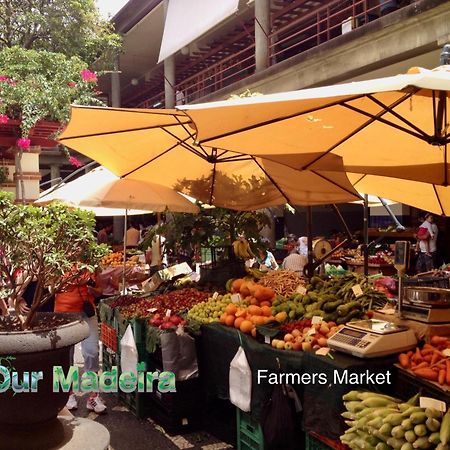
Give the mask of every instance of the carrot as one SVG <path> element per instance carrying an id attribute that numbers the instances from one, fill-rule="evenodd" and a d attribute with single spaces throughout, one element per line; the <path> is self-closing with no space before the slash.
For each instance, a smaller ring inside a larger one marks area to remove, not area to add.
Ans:
<path id="1" fill-rule="evenodd" d="M 414 371 L 415 374 L 420 377 L 427 379 L 427 380 L 436 381 L 438 380 L 438 373 L 433 370 L 429 368 L 422 368 Z"/>
<path id="2" fill-rule="evenodd" d="M 447 360 L 446 363 L 446 384 L 450 386 L 450 360 Z"/>
<path id="3" fill-rule="evenodd" d="M 423 349 L 429 349 L 434 350 L 434 348 L 431 344 L 425 343 L 423 347 Z"/>
<path id="4" fill-rule="evenodd" d="M 402 353 L 399 355 L 399 359 L 400 365 L 404 368 L 408 368 L 410 364 L 409 357 L 407 354 Z"/>
<path id="5" fill-rule="evenodd" d="M 428 355 L 430 355 L 434 353 L 435 349 L 433 348 L 423 348 L 421 352 L 423 356 Z"/>
<path id="6" fill-rule="evenodd" d="M 443 385 L 446 379 L 446 371 L 447 370 L 443 369 L 439 371 L 438 377 L 438 381 L 440 385 Z"/>
<path id="7" fill-rule="evenodd" d="M 408 358 L 409 358 L 414 354 L 413 351 L 408 351 L 407 354 Z"/>
<path id="8" fill-rule="evenodd" d="M 416 362 L 419 363 L 422 361 L 422 356 L 419 348 L 416 348 L 416 349 L 415 353 L 413 357 Z"/>
<path id="9" fill-rule="evenodd" d="M 447 337 L 445 337 L 441 336 L 435 335 L 431 337 L 431 343 L 432 345 L 436 345 L 447 344 Z"/>
<path id="10" fill-rule="evenodd" d="M 416 367 L 412 369 L 414 371 L 419 370 L 425 368 L 429 368 L 429 364 L 426 362 L 421 362 L 420 364 L 416 365 Z"/>
<path id="11" fill-rule="evenodd" d="M 432 354 L 428 354 L 423 358 L 426 362 L 430 363 L 432 358 Z"/>
<path id="12" fill-rule="evenodd" d="M 431 363 L 431 365 L 435 365 L 433 364 L 437 363 L 441 356 L 441 353 L 437 351 L 435 351 L 432 356 Z"/>

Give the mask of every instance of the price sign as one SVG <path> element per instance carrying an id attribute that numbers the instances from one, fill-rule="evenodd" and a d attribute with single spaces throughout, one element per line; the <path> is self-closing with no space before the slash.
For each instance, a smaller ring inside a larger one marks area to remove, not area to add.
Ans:
<path id="1" fill-rule="evenodd" d="M 312 319 L 312 325 L 319 324 L 323 321 L 323 318 L 320 316 L 313 316 Z"/>
<path id="2" fill-rule="evenodd" d="M 218 292 L 214 292 L 213 296 L 212 297 L 213 300 L 216 300 L 219 294 Z"/>
<path id="3" fill-rule="evenodd" d="M 153 313 L 157 311 L 157 308 L 151 308 L 147 310 L 148 312 Z"/>
<path id="4" fill-rule="evenodd" d="M 331 349 L 327 347 L 323 347 L 321 348 L 316 351 L 316 355 L 326 356 L 329 352 L 330 350 Z"/>
<path id="5" fill-rule="evenodd" d="M 311 328 L 307 333 L 308 337 L 309 336 L 316 334 L 316 332 L 315 328 Z"/>
<path id="6" fill-rule="evenodd" d="M 444 349 L 442 352 L 443 355 L 447 357 L 450 357 L 450 349 L 446 348 L 448 349 Z"/>
<path id="7" fill-rule="evenodd" d="M 296 293 L 300 294 L 301 295 L 306 295 L 307 291 L 307 290 L 305 286 L 300 284 L 296 289 Z"/>
<path id="8" fill-rule="evenodd" d="M 237 303 L 241 302 L 241 297 L 239 293 L 237 294 L 232 294 L 231 296 L 231 300 L 233 303 Z"/>
<path id="9" fill-rule="evenodd" d="M 264 340 L 265 344 L 269 344 L 271 343 L 270 338 L 269 336 L 265 336 Z"/>
<path id="10" fill-rule="evenodd" d="M 166 312 L 166 317 L 169 317 L 171 315 L 171 311 L 169 308 Z"/>
<path id="11" fill-rule="evenodd" d="M 353 285 L 352 290 L 356 298 L 360 297 L 360 296 L 364 295 L 364 294 L 360 285 L 358 284 L 354 286 Z"/>
<path id="12" fill-rule="evenodd" d="M 419 400 L 419 404 L 421 408 L 430 408 L 435 409 L 444 413 L 445 413 L 447 409 L 446 407 L 446 403 L 432 398 L 426 397 L 420 397 Z"/>

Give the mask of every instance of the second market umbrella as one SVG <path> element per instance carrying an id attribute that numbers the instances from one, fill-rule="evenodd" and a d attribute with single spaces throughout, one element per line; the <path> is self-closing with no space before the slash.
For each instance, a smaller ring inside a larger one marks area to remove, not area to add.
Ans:
<path id="1" fill-rule="evenodd" d="M 239 210 L 249 210 L 289 203 L 293 205 L 312 205 L 348 202 L 360 198 L 343 172 L 342 159 L 332 154 L 313 170 L 301 171 L 292 168 L 289 161 L 272 161 L 271 159 L 195 145 L 195 127 L 185 113 L 173 110 L 141 110 L 83 107 L 72 107 L 72 115 L 68 126 L 60 138 L 61 142 L 99 162 L 124 180 L 150 180 L 196 198 L 204 203 Z"/>

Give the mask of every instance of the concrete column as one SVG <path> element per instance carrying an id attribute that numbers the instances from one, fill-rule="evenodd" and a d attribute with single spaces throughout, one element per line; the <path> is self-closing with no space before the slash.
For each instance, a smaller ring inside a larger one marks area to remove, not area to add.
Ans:
<path id="1" fill-rule="evenodd" d="M 164 60 L 164 72 L 165 100 L 165 108 L 174 108 L 175 104 L 175 58 L 173 54 Z M 166 18 L 169 2 L 168 0 L 164 0 L 164 17 Z"/>
<path id="2" fill-rule="evenodd" d="M 175 65 L 174 54 L 164 60 L 164 75 L 165 81 L 164 79 L 165 91 L 165 108 L 174 108 L 175 104 Z"/>
<path id="3" fill-rule="evenodd" d="M 60 165 L 58 164 L 52 164 L 50 167 L 50 174 L 51 186 L 54 186 L 59 183 L 60 180 L 59 179 L 61 175 L 60 172 Z"/>
<path id="4" fill-rule="evenodd" d="M 120 107 L 121 105 L 120 83 L 119 62 L 119 58 L 118 55 L 115 59 L 113 72 L 111 74 L 111 107 Z"/>
<path id="5" fill-rule="evenodd" d="M 269 44 L 268 35 L 270 31 L 270 0 L 255 0 L 255 60 L 256 66 L 255 71 L 258 72 L 268 67 Z"/>

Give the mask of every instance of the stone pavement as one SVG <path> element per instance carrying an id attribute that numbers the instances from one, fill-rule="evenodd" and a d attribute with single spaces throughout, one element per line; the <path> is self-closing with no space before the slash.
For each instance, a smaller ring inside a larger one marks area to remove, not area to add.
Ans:
<path id="1" fill-rule="evenodd" d="M 71 412 L 74 416 L 88 418 L 102 424 L 109 430 L 111 437 L 110 450 L 174 450 L 181 449 L 204 450 L 213 450 L 232 449 L 233 446 L 218 439 L 205 431 L 200 431 L 171 437 L 165 430 L 150 419 L 137 419 L 128 408 L 120 403 L 116 395 L 112 394 L 102 394 L 102 398 L 108 407 L 108 413 L 99 415 L 86 409 L 88 394 L 78 395 L 78 409 Z M 83 365 L 79 344 L 75 348 L 75 364 Z"/>

